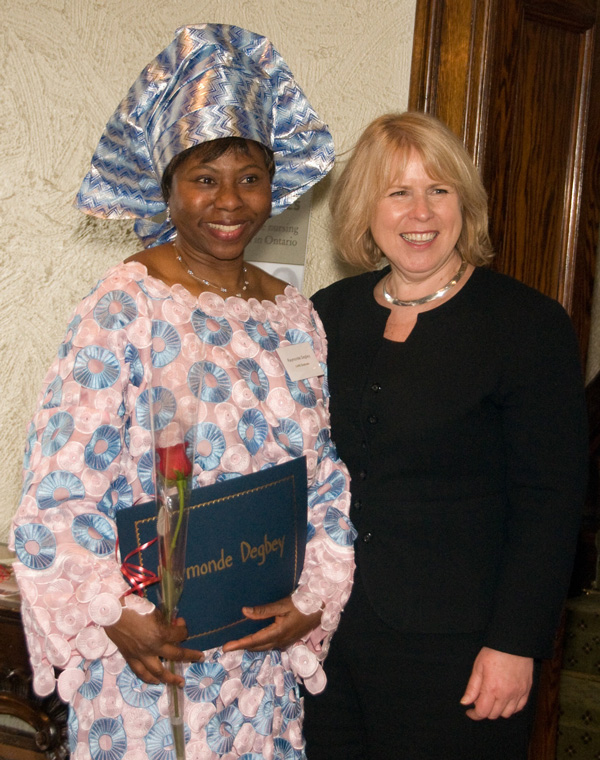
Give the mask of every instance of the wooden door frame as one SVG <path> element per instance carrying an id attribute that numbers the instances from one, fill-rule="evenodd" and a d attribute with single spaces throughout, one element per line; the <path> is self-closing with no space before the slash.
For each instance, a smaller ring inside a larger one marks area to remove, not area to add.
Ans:
<path id="1" fill-rule="evenodd" d="M 417 0 L 410 84 L 409 108 L 434 114 L 444 121 L 462 139 L 477 165 L 482 166 L 487 122 L 487 109 L 489 89 L 485 59 L 489 48 L 496 4 L 490 0 Z M 470 18 L 470 25 L 463 24 L 465 18 Z"/>
<path id="2" fill-rule="evenodd" d="M 490 92 L 490 59 L 493 54 L 494 35 L 502 5 L 498 0 L 417 0 L 410 85 L 409 108 L 434 114 L 444 121 L 464 142 L 478 167 L 483 171 L 488 147 L 486 139 Z M 588 348 L 592 299 L 600 221 L 600 155 L 595 155 L 584 167 L 582 159 L 587 138 L 600 143 L 600 97 L 590 104 L 585 97 L 589 82 L 581 80 L 580 127 L 573 136 L 573 154 L 575 158 L 570 168 L 570 206 L 563 225 L 561 290 L 556 296 L 571 316 L 580 341 L 582 360 L 584 364 Z M 600 23 L 597 0 L 578 0 L 582 17 L 581 28 L 586 40 L 583 56 L 590 58 L 594 53 L 594 27 Z M 582 77 L 590 76 L 600 84 L 600 55 L 595 54 L 593 71 L 586 60 L 581 61 Z M 554 6 L 560 6 L 560 2 L 549 0 L 536 7 L 536 13 L 552 20 Z M 583 207 L 591 211 L 580 224 L 579 211 Z M 600 45 L 600 33 L 596 32 L 596 45 Z"/>

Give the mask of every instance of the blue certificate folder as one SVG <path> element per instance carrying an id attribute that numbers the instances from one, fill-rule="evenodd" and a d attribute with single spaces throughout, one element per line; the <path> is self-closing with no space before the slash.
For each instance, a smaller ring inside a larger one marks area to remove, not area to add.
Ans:
<path id="1" fill-rule="evenodd" d="M 184 646 L 201 650 L 209 649 L 254 632 L 268 625 L 270 621 L 251 621 L 244 618 L 240 608 L 276 601 L 288 595 L 296 588 L 303 566 L 307 529 L 307 477 L 305 456 L 246 476 L 240 476 L 193 490 L 190 503 L 186 559 L 186 576 L 178 614 L 185 619 L 189 634 Z M 156 537 L 156 502 L 147 502 L 116 512 L 121 558 Z M 129 560 L 156 573 L 158 564 L 158 550 L 156 542 Z M 147 597 L 158 605 L 158 584 L 147 587 Z"/>

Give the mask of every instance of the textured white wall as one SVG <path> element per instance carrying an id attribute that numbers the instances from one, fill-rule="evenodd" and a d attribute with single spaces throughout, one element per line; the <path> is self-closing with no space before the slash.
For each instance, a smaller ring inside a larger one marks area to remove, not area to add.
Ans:
<path id="1" fill-rule="evenodd" d="M 220 22 L 235 24 L 266 35 L 285 58 L 319 114 L 330 126 L 339 152 L 349 149 L 368 121 L 383 112 L 407 107 L 415 0 L 291 0 L 2 0 L 0 35 L 0 112 L 3 118 L 0 133 L 0 203 L 2 295 L 0 302 L 0 459 L 4 486 L 0 506 L 0 541 L 4 539 L 19 497 L 24 433 L 44 375 L 63 336 L 71 310 L 104 270 L 139 248 L 129 223 L 96 221 L 73 209 L 71 204 L 106 121 L 141 69 L 171 40 L 174 29 L 187 23 Z M 314 193 L 305 288 L 308 294 L 342 275 L 327 236 L 326 181 Z"/>

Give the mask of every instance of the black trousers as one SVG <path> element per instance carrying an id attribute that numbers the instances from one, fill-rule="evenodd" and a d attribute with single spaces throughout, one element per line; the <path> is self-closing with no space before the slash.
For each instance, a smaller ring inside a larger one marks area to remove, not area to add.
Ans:
<path id="1" fill-rule="evenodd" d="M 322 694 L 314 696 L 304 692 L 305 718 L 304 728 L 308 760 L 526 760 L 529 736 L 534 713 L 535 687 L 524 710 L 508 719 L 473 721 L 465 715 L 466 709 L 459 703 L 467 684 L 474 660 L 481 647 L 481 634 L 433 635 L 399 633 L 385 624 L 373 611 L 360 584 L 356 583 L 325 663 L 328 685 Z"/>

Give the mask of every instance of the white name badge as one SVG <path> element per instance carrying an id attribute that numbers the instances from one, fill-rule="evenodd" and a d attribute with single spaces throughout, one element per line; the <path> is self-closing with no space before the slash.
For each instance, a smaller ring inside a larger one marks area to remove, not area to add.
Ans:
<path id="1" fill-rule="evenodd" d="M 297 381 L 323 375 L 323 371 L 309 343 L 301 343 L 277 348 L 276 351 L 282 361 L 289 376 L 292 381 Z"/>

